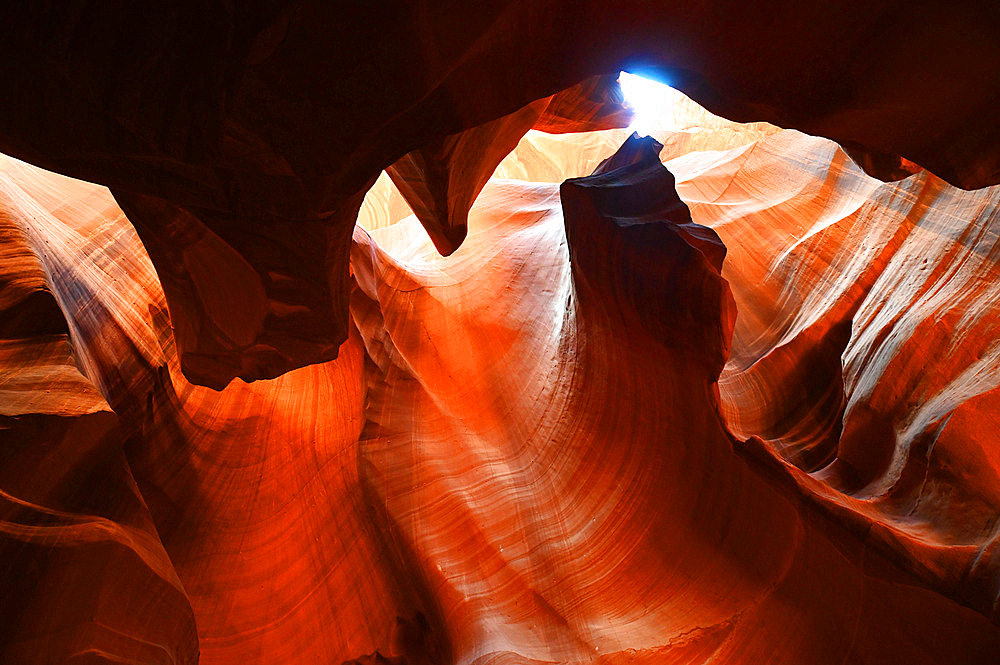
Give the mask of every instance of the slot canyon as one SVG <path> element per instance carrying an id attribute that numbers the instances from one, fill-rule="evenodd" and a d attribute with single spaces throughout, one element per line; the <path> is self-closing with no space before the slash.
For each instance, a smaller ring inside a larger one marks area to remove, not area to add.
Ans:
<path id="1" fill-rule="evenodd" d="M 997 665 L 1000 661 L 1000 3 L 784 0 L 596 3 L 589 0 L 187 1 L 65 0 L 0 6 L 0 500 L 0 665 Z"/>

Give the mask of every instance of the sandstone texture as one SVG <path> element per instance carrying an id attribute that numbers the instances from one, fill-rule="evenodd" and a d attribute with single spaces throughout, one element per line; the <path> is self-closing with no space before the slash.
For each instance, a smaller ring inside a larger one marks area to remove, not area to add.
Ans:
<path id="1" fill-rule="evenodd" d="M 1000 160 L 998 10 L 986 3 L 567 3 L 556 2 L 184 3 L 160 7 L 79 1 L 48 11 L 29 2 L 0 9 L 0 77 L 9 98 L 0 119 L 0 224 L 0 663 L 102 665 L 617 665 L 984 664 L 1000 663 Z M 616 76 L 621 67 L 656 75 L 676 86 L 661 127 L 640 137 Z"/>

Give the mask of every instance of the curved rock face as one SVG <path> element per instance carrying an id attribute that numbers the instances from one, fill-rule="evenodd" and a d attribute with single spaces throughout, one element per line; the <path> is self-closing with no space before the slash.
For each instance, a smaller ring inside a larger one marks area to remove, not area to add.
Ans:
<path id="1" fill-rule="evenodd" d="M 138 229 L 161 276 L 177 327 L 182 367 L 191 381 L 218 388 L 234 379 L 272 378 L 297 367 L 332 359 L 348 334 L 350 237 L 360 199 L 381 171 L 406 155 L 430 156 L 402 167 L 422 171 L 453 160 L 454 137 L 584 81 L 625 68 L 651 69 L 714 111 L 736 120 L 762 120 L 847 142 L 879 173 L 895 178 L 898 154 L 965 188 L 994 184 L 1000 179 L 1000 133 L 993 118 L 1000 89 L 1000 41 L 992 28 L 1000 19 L 996 3 L 805 3 L 776 0 L 748 7 L 719 2 L 668 4 L 516 0 L 490 3 L 404 1 L 366 5 L 314 2 L 185 3 L 139 8 L 82 0 L 52 12 L 26 2 L 5 7 L 0 22 L 0 73 L 13 102 L 0 119 L 0 150 L 44 167 L 111 187 Z M 461 215 L 426 193 L 415 192 L 437 217 L 424 216 L 442 250 L 450 251 L 461 239 Z M 201 267 L 209 246 L 216 263 L 227 265 L 231 296 L 248 303 L 249 312 L 237 319 Z M 488 169 L 449 187 L 448 201 L 465 203 Z M 185 247 L 180 258 L 165 248 Z"/>
<path id="2" fill-rule="evenodd" d="M 64 178 L 45 177 L 39 170 L 0 156 L 0 426 L 0 617 L 3 623 L 0 660 L 11 663 L 116 662 L 141 663 L 196 662 L 199 642 L 190 603 L 124 456 L 130 432 L 97 388 L 80 370 L 81 362 L 70 343 L 81 325 L 107 326 L 129 294 L 117 288 L 107 302 L 111 310 L 98 310 L 100 302 L 78 319 L 63 318 L 61 288 L 86 301 L 89 296 L 86 275 L 101 271 L 88 265 L 60 263 L 67 245 L 82 241 L 81 233 L 94 232 L 97 244 L 108 228 L 131 230 L 106 191 Z M 116 273 L 124 276 L 133 259 L 128 254 L 117 259 Z M 76 222 L 98 220 L 89 230 Z"/>
<path id="3" fill-rule="evenodd" d="M 500 163 L 516 146 L 522 137 L 532 128 L 551 134 L 596 131 L 627 126 L 632 115 L 624 105 L 624 98 L 615 76 L 602 76 L 590 79 L 551 97 L 536 101 L 514 113 L 457 134 L 444 137 L 427 146 L 409 153 L 387 168 L 386 172 L 421 222 L 438 251 L 446 257 L 460 246 L 466 235 L 468 211 Z"/>
<path id="4" fill-rule="evenodd" d="M 14 429 L 3 433 L 17 455 L 4 459 L 4 495 L 23 507 L 4 523 L 5 535 L 29 541 L 24 553 L 5 543 L 3 559 L 9 573 L 4 610 L 14 613 L 1 639 L 11 662 L 62 662 L 74 653 L 91 654 L 86 662 L 185 663 L 203 662 L 338 662 L 390 642 L 395 616 L 411 613 L 410 586 L 399 587 L 376 561 L 391 561 L 359 489 L 355 453 L 362 424 L 361 344 L 356 336 L 343 347 L 337 362 L 304 368 L 267 382 L 233 384 L 221 392 L 189 384 L 180 372 L 162 292 L 136 234 L 107 191 L 5 159 L 4 183 L 18 183 L 17 197 L 5 200 L 4 213 L 28 229 L 33 242 L 18 254 L 36 255 L 37 273 L 21 278 L 41 294 L 44 270 L 52 296 L 66 314 L 75 351 L 54 330 L 5 354 L 5 407 L 19 407 Z M 64 638 L 63 625 L 83 634 Z"/>
<path id="5" fill-rule="evenodd" d="M 677 187 L 692 208 L 692 215 L 716 229 L 732 251 L 725 274 L 733 285 L 740 311 L 733 355 L 720 383 L 725 414 L 736 435 L 762 437 L 769 451 L 794 464 L 787 473 L 836 511 L 846 508 L 863 516 L 857 526 L 933 584 L 995 619 L 998 611 L 997 565 L 998 509 L 994 394 L 998 386 L 996 347 L 998 316 L 995 279 L 1000 187 L 966 193 L 924 172 L 893 184 L 868 179 L 833 143 L 787 131 L 740 150 L 720 155 L 692 153 L 668 163 L 691 177 Z"/>
<path id="6" fill-rule="evenodd" d="M 883 662 L 995 664 L 1000 658 L 1000 487 L 996 263 L 1000 189 L 959 190 L 934 174 L 968 187 L 997 181 L 995 9 L 923 3 L 850 6 L 690 4 L 662 8 L 627 1 L 614 7 L 552 3 L 249 4 L 133 9 L 79 1 L 43 18 L 32 6 L 3 9 L 0 69 L 14 101 L 0 119 L 0 149 L 112 187 L 85 184 L 0 156 L 0 661 L 16 663 L 470 665 L 540 663 L 830 664 Z M 847 147 L 762 122 L 742 126 L 695 110 L 696 120 L 647 139 L 628 135 L 628 112 L 609 73 L 624 63 L 652 68 L 732 117 L 770 120 L 843 140 Z"/>
<path id="7" fill-rule="evenodd" d="M 5 355 L 5 403 L 17 407 L 7 439 L 27 452 L 5 458 L 3 496 L 50 517 L 5 517 L 6 594 L 18 618 L 0 637 L 8 658 L 25 662 L 62 662 L 200 663 L 714 663 L 995 662 L 1000 646 L 992 593 L 997 578 L 989 519 L 997 514 L 989 444 L 977 426 L 991 418 L 991 355 L 975 360 L 977 337 L 941 330 L 956 356 L 915 357 L 898 334 L 873 334 L 875 322 L 915 330 L 940 317 L 982 327 L 994 319 L 987 290 L 922 309 L 919 290 L 883 289 L 896 266 L 912 267 L 905 238 L 926 228 L 941 245 L 927 279 L 943 279 L 956 269 L 986 289 L 997 192 L 962 193 L 925 174 L 892 185 L 875 182 L 823 139 L 751 129 L 736 149 L 678 154 L 699 141 L 684 140 L 662 155 L 654 140 L 632 137 L 589 176 L 557 184 L 494 179 L 469 214 L 469 239 L 446 258 L 421 234 L 417 217 L 353 236 L 352 334 L 336 360 L 219 392 L 188 383 L 181 372 L 159 282 L 134 233 L 106 191 L 5 160 L 5 219 L 15 220 L 4 241 L 10 348 L 53 348 Z M 919 362 L 941 391 L 918 403 L 892 387 L 906 363 Z M 554 160 L 580 170 L 594 155 L 587 145 L 613 145 L 621 131 L 590 135 Z M 890 446 L 902 464 L 861 465 L 846 451 Z M 55 515 L 101 532 L 109 551 L 90 555 L 87 529 L 50 524 Z M 871 429 L 871 411 L 916 433 L 912 439 Z M 936 436 L 930 456 L 913 422 Z M 922 483 L 908 482 L 909 466 L 921 463 Z M 73 464 L 69 453 L 111 462 Z"/>
<path id="8" fill-rule="evenodd" d="M 562 186 L 568 251 L 560 250 L 563 230 L 552 187 L 507 183 L 486 189 L 479 205 L 485 228 L 447 262 L 411 241 L 414 219 L 358 237 L 356 319 L 377 368 L 369 382 L 373 406 L 361 447 L 390 518 L 423 559 L 432 586 L 449 590 L 442 613 L 464 621 L 447 627 L 458 662 L 571 662 L 645 657 L 653 662 L 862 662 L 867 658 L 921 662 L 952 659 L 988 662 L 998 654 L 998 632 L 985 619 L 926 589 L 941 582 L 916 575 L 924 561 L 917 555 L 908 562 L 858 526 L 859 515 L 826 509 L 809 485 L 798 489 L 755 444 L 731 439 L 719 415 L 713 384 L 723 364 L 732 321 L 727 288 L 717 274 L 725 248 L 706 229 L 689 224 L 681 201 L 655 203 L 655 196 L 674 191 L 647 144 L 644 161 L 626 146 L 606 173 Z M 436 469 L 439 480 L 423 485 L 413 482 L 413 468 Z M 918 634 L 951 634 L 958 629 L 970 631 L 946 646 Z M 753 405 L 735 405 L 730 385 L 723 384 L 723 413 Z M 897 645 L 899 619 L 921 627 Z M 740 166 L 739 151 L 729 160 L 713 155 L 732 175 Z M 446 533 L 426 533 L 426 524 L 450 524 Z M 677 214 L 675 224 L 642 224 Z M 517 255 L 518 246 L 531 247 L 530 261 Z M 490 256 L 488 274 L 478 269 L 483 255 Z M 808 370 L 817 366 L 805 354 L 800 359 Z M 539 496 L 550 509 L 538 511 Z"/>

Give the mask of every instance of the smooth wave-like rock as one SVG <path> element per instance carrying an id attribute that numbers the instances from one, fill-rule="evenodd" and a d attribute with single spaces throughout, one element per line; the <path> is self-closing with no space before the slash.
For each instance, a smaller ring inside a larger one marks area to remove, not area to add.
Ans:
<path id="1" fill-rule="evenodd" d="M 198 655 L 198 641 L 192 608 L 126 461 L 125 447 L 131 442 L 116 413 L 90 380 L 81 373 L 71 339 L 77 333 L 76 320 L 67 321 L 61 310 L 55 282 L 83 294 L 79 268 L 61 272 L 51 261 L 64 242 L 79 238 L 81 229 L 63 220 L 112 211 L 111 224 L 129 228 L 108 195 L 93 197 L 93 188 L 59 177 L 59 187 L 36 191 L 38 170 L 0 156 L 0 625 L 0 660 L 6 663 L 194 663 Z"/>
<path id="2" fill-rule="evenodd" d="M 925 172 L 888 184 L 869 178 L 834 143 L 788 130 L 727 154 L 691 153 L 667 163 L 680 174 L 678 190 L 691 207 L 694 219 L 715 228 L 731 250 L 724 273 L 732 284 L 740 312 L 730 362 L 720 381 L 724 412 L 734 432 L 744 437 L 759 436 L 773 454 L 792 463 L 788 476 L 837 512 L 846 509 L 862 517 L 856 527 L 934 585 L 996 620 L 998 616 L 997 551 L 1000 503 L 995 455 L 997 445 L 995 393 L 1000 385 L 995 342 L 1000 322 L 994 256 L 998 250 L 1000 187 L 966 193 Z"/>
<path id="3" fill-rule="evenodd" d="M 355 452 L 363 421 L 361 343 L 355 335 L 341 350 L 339 359 L 252 384 L 234 383 L 221 392 L 187 383 L 181 371 L 163 293 L 139 239 L 107 190 L 5 159 L 4 182 L 18 182 L 18 199 L 4 199 L 4 212 L 30 231 L 41 268 L 24 278 L 43 283 L 67 315 L 73 351 L 63 335 L 57 354 L 15 354 L 16 364 L 5 362 L 5 388 L 22 390 L 70 425 L 42 427 L 46 421 L 24 416 L 6 440 L 15 456 L 4 458 L 5 492 L 40 504 L 41 516 L 15 517 L 16 537 L 37 533 L 23 551 L 5 541 L 1 556 L 8 573 L 3 610 L 12 613 L 0 639 L 13 662 L 64 662 L 76 650 L 91 654 L 86 662 L 166 663 L 339 662 L 392 644 L 397 617 L 417 615 L 406 575 L 391 577 L 396 567 L 359 488 Z M 81 515 L 64 514 L 63 495 Z M 85 417 L 105 423 L 87 427 Z M 86 406 L 97 415 L 76 414 Z M 23 264 L 6 264 L 18 274 Z"/>
<path id="4" fill-rule="evenodd" d="M 537 122 L 548 103 L 546 98 L 529 105 L 512 114 L 457 134 L 444 137 L 432 144 L 406 154 L 387 168 L 386 172 L 421 223 L 439 252 L 446 256 L 457 250 L 466 237 L 468 211 L 500 162 L 514 149 L 521 138 Z"/>
<path id="5" fill-rule="evenodd" d="M 660 154 L 678 175 L 678 190 L 696 221 L 717 230 L 730 250 L 723 271 L 732 286 L 739 311 L 731 356 L 721 378 L 722 409 L 731 430 L 740 437 L 763 440 L 763 459 L 777 458 L 790 464 L 779 472 L 825 509 L 851 519 L 852 528 L 929 585 L 991 617 L 997 613 L 996 529 L 1000 506 L 992 490 L 996 476 L 992 461 L 995 409 L 991 400 L 997 385 L 993 347 L 997 315 L 992 294 L 997 188 L 965 193 L 923 171 L 894 184 L 873 180 L 834 143 L 792 131 L 768 131 L 728 150 L 672 151 L 670 145 Z M 588 151 L 531 136 L 528 156 L 544 144 L 549 161 L 524 159 L 519 177 L 546 176 L 555 161 L 571 170 L 589 162 Z M 606 145 L 614 134 L 591 135 L 583 145 Z M 731 122 L 718 125 L 734 136 L 746 131 Z M 694 138 L 693 144 L 705 145 L 709 138 Z"/>
<path id="6" fill-rule="evenodd" d="M 321 219 L 256 218 L 185 209 L 166 200 L 115 190 L 114 197 L 128 216 L 157 268 L 157 274 L 168 299 L 182 371 L 194 383 L 220 390 L 237 377 L 247 381 L 275 378 L 293 369 L 334 359 L 348 335 L 347 303 L 350 290 L 348 258 L 339 248 L 349 236 L 363 199 L 360 194 L 345 202 L 346 209 L 336 211 Z"/>
<path id="7" fill-rule="evenodd" d="M 856 5 L 772 2 L 739 8 L 727 3 L 576 2 L 515 0 L 481 3 L 405 0 L 367 5 L 312 2 L 181 3 L 138 8 L 83 0 L 55 12 L 33 3 L 8 3 L 0 16 L 0 77 L 11 102 L 0 118 L 0 151 L 43 167 L 110 187 L 141 230 L 177 321 L 183 369 L 192 381 L 217 388 L 234 379 L 273 378 L 287 370 L 332 359 L 348 334 L 349 255 L 353 223 L 363 195 L 382 170 L 414 151 L 448 152 L 440 137 L 460 135 L 597 76 L 628 69 L 654 72 L 713 111 L 741 121 L 765 121 L 842 141 L 876 162 L 899 155 L 969 189 L 1000 180 L 1000 135 L 995 122 L 1000 52 L 996 3 L 872 2 Z M 458 242 L 462 221 L 426 199 L 438 244 L 447 252 Z M 209 247 L 225 292 L 203 282 L 201 268 Z M 463 200 L 486 173 L 478 170 L 452 195 Z M 235 315 L 226 303 L 237 298 L 255 303 L 246 316 Z M 176 242 L 188 249 L 182 270 L 166 248 Z M 179 227 L 198 236 L 197 249 L 173 237 Z"/>
<path id="8" fill-rule="evenodd" d="M 998 618 L 996 431 L 995 260 L 998 189 L 964 192 L 923 171 L 893 184 L 871 179 L 832 142 L 791 131 L 722 124 L 703 135 L 693 127 L 665 147 L 615 129 L 579 139 L 530 133 L 498 170 L 521 178 L 488 182 L 470 212 L 467 241 L 447 258 L 440 255 L 413 215 L 392 224 L 377 219 L 352 233 L 349 334 L 336 359 L 217 390 L 189 382 L 178 347 L 182 333 L 204 345 L 247 333 L 235 323 L 261 312 L 226 298 L 227 289 L 254 288 L 250 273 L 236 283 L 206 229 L 179 217 L 160 247 L 204 278 L 194 294 L 225 314 L 217 332 L 172 319 L 161 282 L 139 238 L 108 191 L 7 159 L 0 162 L 0 368 L 3 603 L 0 654 L 13 662 L 228 664 L 747 663 L 995 663 L 1000 653 Z M 578 177 L 557 185 L 562 167 Z M 308 244 L 308 233 L 281 242 Z"/>
<path id="9" fill-rule="evenodd" d="M 374 367 L 361 458 L 391 523 L 421 566 L 421 579 L 437 590 L 456 662 L 705 662 L 834 663 L 876 660 L 991 662 L 1000 651 L 1000 633 L 985 617 L 939 595 L 864 539 L 843 516 L 817 509 L 811 496 L 775 478 L 768 462 L 757 458 L 727 432 L 714 382 L 723 366 L 732 322 L 728 286 L 718 273 L 725 249 L 709 230 L 691 224 L 650 144 L 632 142 L 601 174 L 564 184 L 561 199 L 553 185 L 501 182 L 488 186 L 473 213 L 468 243 L 448 260 L 437 256 L 429 244 L 413 243 L 415 219 L 356 236 L 355 272 L 361 288 L 351 306 Z M 415 481 L 415 469 L 428 470 L 426 481 Z"/>
<path id="10" fill-rule="evenodd" d="M 627 126 L 632 117 L 615 76 L 601 76 L 592 78 L 551 97 L 536 101 L 511 114 L 460 133 L 443 137 L 405 155 L 387 168 L 386 172 L 437 248 L 444 255 L 449 255 L 460 246 L 466 235 L 468 211 L 498 166 L 530 129 L 556 134 L 563 133 L 599 131 Z"/>

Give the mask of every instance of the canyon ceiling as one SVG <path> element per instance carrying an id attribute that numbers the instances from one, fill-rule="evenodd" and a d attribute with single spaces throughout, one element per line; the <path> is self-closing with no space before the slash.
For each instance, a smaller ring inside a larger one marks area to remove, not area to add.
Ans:
<path id="1" fill-rule="evenodd" d="M 0 17 L 0 388 L 0 663 L 257 664 L 1000 663 L 1000 4 L 925 2 L 623 2 L 197 2 L 155 6 L 124 2 L 7 3 Z M 650 74 L 676 87 L 673 125 L 647 138 L 631 133 L 618 70 Z"/>

